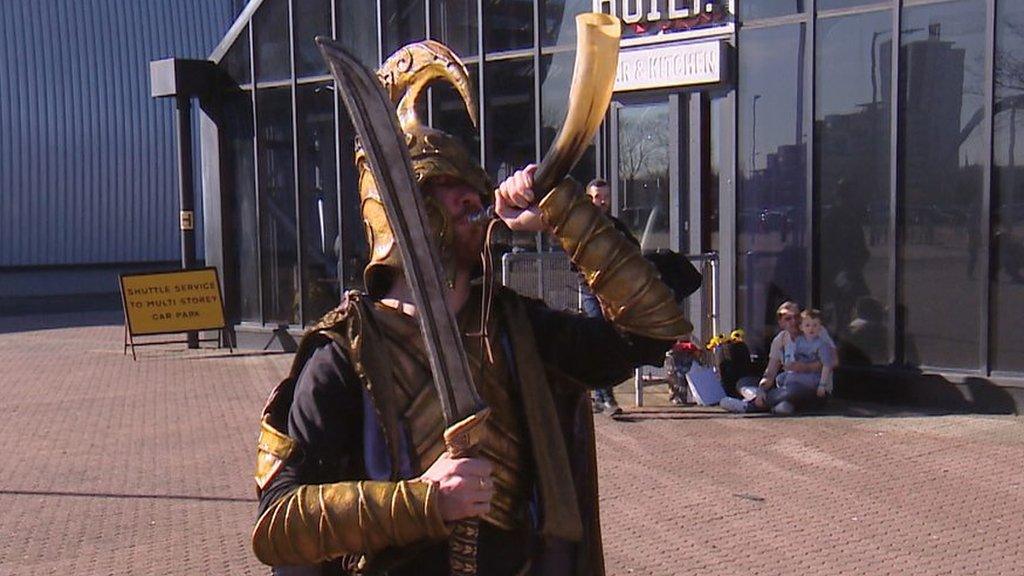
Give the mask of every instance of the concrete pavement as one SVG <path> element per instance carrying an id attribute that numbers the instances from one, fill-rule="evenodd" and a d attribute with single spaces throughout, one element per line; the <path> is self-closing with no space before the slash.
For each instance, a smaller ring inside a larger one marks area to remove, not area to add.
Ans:
<path id="1" fill-rule="evenodd" d="M 654 389 L 645 408 L 630 408 L 619 422 L 599 416 L 597 426 L 605 553 L 609 574 L 821 575 L 850 574 L 1024 574 L 1024 419 L 1003 416 L 925 415 L 861 406 L 839 406 L 839 414 L 785 419 L 728 415 L 717 409 L 665 407 L 664 392 Z M 3 318 L 0 357 L 0 575 L 123 575 L 266 574 L 247 548 L 255 507 L 251 474 L 258 414 L 267 392 L 285 372 L 292 356 L 159 347 L 140 349 L 137 363 L 121 355 L 122 328 L 90 315 L 54 318 Z M 61 324 L 96 324 L 62 329 Z"/>

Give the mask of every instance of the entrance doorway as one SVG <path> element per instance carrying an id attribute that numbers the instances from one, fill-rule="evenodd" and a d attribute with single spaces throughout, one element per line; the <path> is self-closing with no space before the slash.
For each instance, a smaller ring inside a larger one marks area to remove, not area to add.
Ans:
<path id="1" fill-rule="evenodd" d="M 658 95 L 630 95 L 618 97 L 612 103 L 610 150 L 610 182 L 612 189 L 613 213 L 631 230 L 645 252 L 663 249 L 670 249 L 683 254 L 690 253 L 687 154 L 686 107 L 681 105 L 687 95 L 662 94 Z"/>
<path id="2" fill-rule="evenodd" d="M 671 250 L 687 256 L 704 276 L 704 287 L 683 305 L 694 324 L 696 337 L 706 340 L 720 323 L 720 298 L 718 273 L 720 172 L 725 160 L 720 151 L 726 140 L 715 132 L 728 135 L 726 93 L 681 92 L 660 92 L 617 94 L 612 103 L 605 160 L 612 189 L 612 213 L 626 225 L 640 242 L 643 251 Z"/>

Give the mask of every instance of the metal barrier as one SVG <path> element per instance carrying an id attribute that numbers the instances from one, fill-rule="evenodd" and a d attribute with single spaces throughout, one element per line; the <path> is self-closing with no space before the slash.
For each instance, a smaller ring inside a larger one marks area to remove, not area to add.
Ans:
<path id="1" fill-rule="evenodd" d="M 503 254 L 502 261 L 501 282 L 521 295 L 541 299 L 552 309 L 580 312 L 581 308 L 579 274 L 572 269 L 570 260 L 565 252 L 515 252 Z"/>
<path id="2" fill-rule="evenodd" d="M 711 339 L 720 330 L 719 257 L 717 252 L 705 252 L 707 253 L 685 255 L 696 266 L 702 275 L 702 286 L 681 304 L 694 326 L 692 337 L 698 347 Z M 636 406 L 644 406 L 643 389 L 648 386 L 666 383 L 669 358 L 667 354 L 665 361 L 661 366 L 641 366 L 634 370 L 634 389 Z"/>
<path id="3" fill-rule="evenodd" d="M 579 312 L 581 308 L 579 273 L 573 271 L 568 256 L 563 252 L 514 252 L 502 255 L 501 283 L 522 295 L 542 299 L 550 308 Z M 719 259 L 717 252 L 685 255 L 700 271 L 703 278 L 701 287 L 681 304 L 694 325 L 693 339 L 700 343 L 706 342 L 719 331 L 720 318 L 719 305 Z M 636 405 L 643 406 L 643 387 L 665 382 L 665 367 L 645 366 L 637 369 L 634 374 Z"/>

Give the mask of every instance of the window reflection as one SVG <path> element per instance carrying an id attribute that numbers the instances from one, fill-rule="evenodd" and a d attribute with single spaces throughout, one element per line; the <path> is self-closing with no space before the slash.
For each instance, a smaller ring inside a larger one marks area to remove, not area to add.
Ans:
<path id="1" fill-rule="evenodd" d="M 333 35 L 331 16 L 331 0 L 305 0 L 301 3 L 295 3 L 293 31 L 294 43 L 296 76 L 303 76 L 328 74 L 327 66 L 314 41 L 315 37 L 321 35 L 329 37 Z"/>
<path id="2" fill-rule="evenodd" d="M 532 58 L 487 62 L 485 67 L 487 99 L 483 104 L 486 116 L 487 137 L 486 148 L 486 170 L 497 184 L 505 178 L 524 166 L 536 160 L 535 138 L 535 109 L 533 84 L 534 67 Z M 517 232 L 512 234 L 511 244 L 516 248 L 531 250 L 536 249 L 536 233 Z"/>
<path id="3" fill-rule="evenodd" d="M 739 2 L 739 7 L 740 17 L 742 21 L 747 21 L 755 19 L 784 16 L 805 12 L 806 6 L 805 0 L 748 0 Z"/>
<path id="4" fill-rule="evenodd" d="M 384 37 L 384 50 L 383 59 L 385 59 L 404 45 L 424 39 L 426 35 L 425 18 L 425 8 L 423 0 L 381 0 L 382 25 Z"/>
<path id="5" fill-rule="evenodd" d="M 289 12 L 287 0 L 266 0 L 257 11 L 251 24 L 254 37 L 254 52 L 256 60 L 256 81 L 265 82 L 291 79 L 291 55 L 289 33 Z"/>
<path id="6" fill-rule="evenodd" d="M 431 88 L 433 120 L 433 126 L 450 134 L 457 137 L 466 148 L 471 157 L 479 161 L 480 149 L 479 130 L 473 124 L 461 95 L 449 84 L 443 82 L 436 82 Z M 479 67 L 474 65 L 467 65 L 470 75 L 474 99 L 478 99 L 478 94 L 476 90 Z"/>
<path id="7" fill-rule="evenodd" d="M 549 0 L 544 3 L 542 42 L 542 46 L 575 46 L 576 39 L 575 17 L 579 14 L 593 11 L 593 4 L 591 0 Z"/>
<path id="8" fill-rule="evenodd" d="M 377 32 L 378 28 L 376 10 L 372 6 L 368 9 L 365 0 L 337 0 L 336 8 L 337 22 L 337 30 L 336 39 L 365 65 L 375 70 L 379 62 L 377 42 Z"/>
<path id="9" fill-rule="evenodd" d="M 993 181 L 992 280 L 991 338 L 993 370 L 1024 372 L 1024 343 L 1019 334 L 1019 319 L 1024 317 L 1024 141 L 1020 141 L 1024 133 L 1024 5 L 1003 2 L 998 4 L 996 36 Z"/>
<path id="10" fill-rule="evenodd" d="M 225 281 L 225 286 L 238 292 L 226 295 L 226 304 L 237 303 L 237 319 L 244 322 L 260 322 L 259 254 L 258 250 L 257 203 L 253 140 L 252 93 L 245 91 L 225 95 L 223 111 L 226 150 L 223 156 L 227 178 L 224 183 L 228 201 L 227 212 L 231 216 L 225 220 L 224 243 L 234 249 L 225 251 L 225 269 L 234 271 L 235 282 Z"/>
<path id="11" fill-rule="evenodd" d="M 816 0 L 816 10 L 820 11 L 849 8 L 875 4 L 883 4 L 887 5 L 891 4 L 891 0 Z"/>
<path id="12" fill-rule="evenodd" d="M 540 110 L 541 118 L 541 151 L 542 155 L 550 148 L 563 124 L 567 111 L 569 93 L 575 56 L 575 52 L 561 52 L 542 57 L 541 102 Z M 596 147 L 592 143 L 569 174 L 581 184 L 585 185 L 596 176 Z"/>
<path id="13" fill-rule="evenodd" d="M 978 313 L 985 272 L 978 267 L 982 229 L 980 214 L 983 154 L 981 122 L 983 111 L 981 85 L 983 81 L 985 2 L 981 0 L 962 0 L 957 2 L 904 8 L 900 54 L 900 99 L 903 175 L 900 192 L 902 237 L 899 250 L 905 361 L 911 364 L 955 368 L 976 368 L 980 366 Z"/>
<path id="14" fill-rule="evenodd" d="M 488 62 L 485 68 L 488 100 L 484 103 L 487 129 L 487 169 L 497 183 L 528 163 L 535 162 L 533 76 L 534 72 L 533 59 Z"/>
<path id="15" fill-rule="evenodd" d="M 729 100 L 721 94 L 713 94 L 710 99 L 709 114 L 705 135 L 709 144 L 709 174 L 703 185 L 702 207 L 703 211 L 702 220 L 702 247 L 691 247 L 691 252 L 696 252 L 700 249 L 718 252 L 720 248 L 720 179 L 731 173 L 730 159 L 731 149 L 727 150 L 726 142 L 731 141 L 725 137 L 723 126 L 732 112 Z"/>
<path id="16" fill-rule="evenodd" d="M 620 220 L 626 224 L 640 242 L 644 251 L 671 248 L 669 229 L 669 150 L 670 144 L 668 103 L 664 100 L 658 103 L 626 105 L 618 108 L 616 112 L 618 120 L 618 200 L 617 213 Z"/>
<path id="17" fill-rule="evenodd" d="M 225 54 L 219 64 L 220 66 L 235 83 L 240 85 L 249 83 L 251 80 L 250 57 L 249 27 L 246 27 Z"/>
<path id="18" fill-rule="evenodd" d="M 819 265 L 817 270 L 820 301 L 827 327 L 840 346 L 844 364 L 887 364 L 891 351 L 888 320 L 889 285 L 892 272 L 889 265 L 890 179 L 891 28 L 891 11 L 820 20 L 817 26 L 818 42 L 816 84 L 817 109 L 815 113 L 817 210 L 819 225 Z"/>
<path id="19" fill-rule="evenodd" d="M 298 324 L 299 277 L 297 251 L 293 138 L 290 88 L 272 88 L 257 91 L 257 103 L 259 199 L 259 211 L 264 323 Z"/>
<path id="20" fill-rule="evenodd" d="M 339 169 L 341 173 L 341 185 L 342 189 L 341 200 L 341 260 L 339 264 L 341 268 L 342 290 L 364 290 L 363 271 L 368 261 L 369 251 L 366 239 L 366 233 L 361 215 L 357 181 L 358 173 L 355 168 L 355 130 L 347 113 L 341 113 L 338 118 L 339 132 Z"/>
<path id="21" fill-rule="evenodd" d="M 808 306 L 807 292 L 806 154 L 805 133 L 802 120 L 805 94 L 802 64 L 806 38 L 803 24 L 795 24 L 770 28 L 741 30 L 739 67 L 738 132 L 737 248 L 737 289 L 736 300 L 738 325 L 747 330 L 748 340 L 755 351 L 764 351 L 776 328 L 774 309 L 785 300 L 794 300 Z"/>
<path id="22" fill-rule="evenodd" d="M 431 37 L 441 42 L 450 48 L 461 57 L 473 56 L 478 54 L 478 19 L 477 0 L 431 0 Z"/>
<path id="23" fill-rule="evenodd" d="M 494 52 L 528 48 L 533 47 L 533 8 L 534 0 L 483 0 L 485 25 L 484 44 L 486 52 Z"/>
<path id="24" fill-rule="evenodd" d="M 296 91 L 298 164 L 301 228 L 303 299 L 303 319 L 306 324 L 312 323 L 339 302 L 338 275 L 339 248 L 341 243 L 338 226 L 337 168 L 335 150 L 334 96 L 330 84 L 299 86 Z"/>

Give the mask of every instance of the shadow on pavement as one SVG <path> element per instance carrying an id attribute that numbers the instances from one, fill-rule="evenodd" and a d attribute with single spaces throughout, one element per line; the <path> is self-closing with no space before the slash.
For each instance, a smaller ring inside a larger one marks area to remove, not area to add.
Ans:
<path id="1" fill-rule="evenodd" d="M 28 313 L 21 315 L 0 315 L 0 334 L 78 327 L 101 326 L 123 326 L 124 320 L 122 310 L 97 310 L 39 313 Z"/>
<path id="2" fill-rule="evenodd" d="M 226 502 L 244 502 L 249 503 L 258 501 L 254 498 L 224 497 L 163 494 L 134 494 L 112 493 L 98 493 L 63 491 L 4 490 L 0 490 L 0 495 L 70 497 L 124 499 L 184 500 L 191 501 Z"/>
<path id="3" fill-rule="evenodd" d="M 1004 412 L 985 410 L 976 411 L 938 407 L 881 404 L 874 402 L 835 399 L 826 404 L 802 411 L 794 415 L 782 417 L 765 412 L 758 412 L 746 414 L 733 414 L 713 406 L 708 407 L 696 406 L 675 406 L 631 408 L 619 415 L 611 418 L 617 422 L 628 423 L 655 420 L 704 420 L 726 418 L 786 418 L 837 417 L 866 419 L 875 418 L 913 418 L 969 414 L 1012 415 L 1015 411 Z M 974 382 L 975 388 L 984 394 L 995 394 L 1001 398 L 998 392 L 1002 392 L 1009 397 L 1002 388 L 986 382 L 983 386 Z M 970 380 L 983 380 L 978 377 Z M 1016 410 L 1008 407 L 1004 405 L 1005 409 Z"/>

